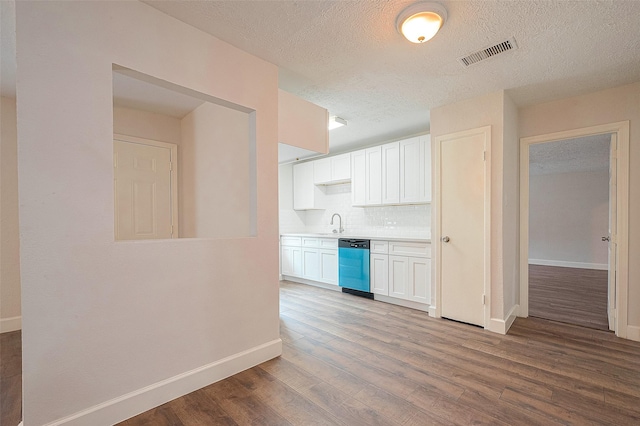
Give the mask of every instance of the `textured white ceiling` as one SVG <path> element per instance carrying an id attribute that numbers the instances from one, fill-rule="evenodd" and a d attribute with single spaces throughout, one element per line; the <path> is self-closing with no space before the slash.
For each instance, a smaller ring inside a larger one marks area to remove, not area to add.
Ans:
<path id="1" fill-rule="evenodd" d="M 532 145 L 529 147 L 530 165 L 530 175 L 577 172 L 583 172 L 609 169 L 610 134 L 604 134 Z"/>
<path id="2" fill-rule="evenodd" d="M 508 1 L 441 1 L 448 11 L 448 20 L 434 39 L 422 45 L 409 44 L 395 29 L 396 17 L 411 1 L 360 0 L 352 1 L 145 1 L 150 5 L 246 51 L 278 65 L 280 70 L 280 87 L 328 109 L 331 114 L 345 118 L 349 124 L 330 133 L 331 152 L 406 136 L 429 129 L 429 109 L 505 88 L 520 106 L 640 81 L 640 1 L 540 1 L 530 0 Z M 514 36 L 520 48 L 466 69 L 457 62 L 457 58 Z"/>
<path id="3" fill-rule="evenodd" d="M 448 11 L 448 20 L 434 39 L 422 45 L 408 43 L 395 29 L 396 16 L 413 1 L 372 0 L 264 1 L 146 1 L 155 8 L 279 66 L 281 88 L 328 109 L 330 113 L 348 119 L 349 125 L 330 132 L 330 147 L 333 152 L 404 137 L 429 130 L 429 109 L 505 88 L 519 106 L 590 92 L 640 80 L 640 1 L 547 1 L 527 0 L 505 1 L 441 1 Z M 2 14 L 2 94 L 15 92 L 15 38 L 11 2 L 1 0 Z M 457 58 L 513 36 L 520 48 L 465 69 L 457 62 Z"/>

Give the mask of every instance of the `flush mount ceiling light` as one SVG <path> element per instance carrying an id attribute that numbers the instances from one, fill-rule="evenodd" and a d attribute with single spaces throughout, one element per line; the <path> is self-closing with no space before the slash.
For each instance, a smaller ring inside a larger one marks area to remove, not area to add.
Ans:
<path id="1" fill-rule="evenodd" d="M 329 119 L 329 130 L 332 130 L 339 127 L 347 125 L 347 121 L 339 117 L 335 116 L 331 116 Z"/>
<path id="2" fill-rule="evenodd" d="M 410 42 L 419 44 L 427 41 L 434 37 L 444 23 L 447 17 L 446 9 L 440 4 L 429 2 L 421 2 L 412 5 L 403 10 L 398 17 L 396 24 L 398 31 L 407 38 Z"/>

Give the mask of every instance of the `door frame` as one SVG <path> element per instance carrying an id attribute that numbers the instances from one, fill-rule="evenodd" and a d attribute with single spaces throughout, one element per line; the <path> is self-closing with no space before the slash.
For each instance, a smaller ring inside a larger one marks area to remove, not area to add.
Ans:
<path id="1" fill-rule="evenodd" d="M 170 183 L 171 211 L 172 239 L 179 238 L 179 226 L 178 213 L 179 209 L 178 204 L 178 150 L 176 144 L 164 142 L 121 134 L 115 134 L 114 132 L 113 139 L 115 141 L 144 145 L 168 149 L 170 150 Z M 115 157 L 114 159 L 114 168 L 115 166 Z"/>
<path id="2" fill-rule="evenodd" d="M 629 263 L 628 248 L 629 190 L 629 120 L 613 123 L 527 137 L 520 139 L 520 303 L 519 316 L 528 317 L 529 301 L 529 279 L 528 268 L 529 246 L 529 146 L 531 145 L 593 135 L 614 133 L 617 137 L 616 176 L 617 189 L 616 194 L 616 235 L 611 237 L 617 244 L 617 253 L 616 264 L 608 267 L 615 267 L 616 272 L 615 325 L 615 332 L 618 337 L 627 338 L 628 284 Z"/>
<path id="3" fill-rule="evenodd" d="M 441 318 L 442 302 L 442 264 L 441 260 L 442 246 L 442 220 L 441 208 L 442 204 L 441 171 L 442 167 L 441 148 L 442 142 L 480 134 L 484 136 L 484 272 L 484 328 L 489 330 L 491 322 L 491 140 L 491 125 L 463 131 L 435 137 L 434 142 L 434 186 L 433 208 L 432 212 L 434 225 L 432 239 L 434 254 L 432 258 L 434 291 L 431 301 L 435 301 L 435 307 L 431 306 L 428 314 L 437 318 Z"/>

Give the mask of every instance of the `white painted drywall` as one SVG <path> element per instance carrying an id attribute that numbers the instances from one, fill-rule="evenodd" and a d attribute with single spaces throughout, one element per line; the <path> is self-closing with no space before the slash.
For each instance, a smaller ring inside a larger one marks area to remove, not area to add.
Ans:
<path id="1" fill-rule="evenodd" d="M 113 107 L 113 128 L 114 133 L 180 145 L 181 139 L 181 121 L 177 118 L 162 114 L 135 109 L 122 107 Z"/>
<path id="2" fill-rule="evenodd" d="M 180 165 L 178 178 L 180 189 L 179 205 L 180 233 L 182 238 L 210 238 L 247 237 L 252 236 L 251 211 L 251 169 L 251 149 L 249 135 L 249 114 L 206 102 L 187 115 L 181 120 L 182 140 L 179 158 Z"/>
<path id="3" fill-rule="evenodd" d="M 297 97 L 283 90 L 279 90 L 278 103 L 278 141 L 285 144 L 325 154 L 329 152 L 328 113 L 326 109 L 305 100 Z"/>
<path id="4" fill-rule="evenodd" d="M 141 3 L 137 2 L 19 2 L 17 6 L 18 98 L 18 153 L 23 315 L 23 409 L 25 426 L 41 425 L 104 404 L 115 404 L 150 385 L 217 362 L 226 362 L 244 352 L 279 341 L 278 301 L 277 136 L 278 109 L 277 68 Z M 257 232 L 254 238 L 198 239 L 114 242 L 113 222 L 112 119 L 112 67 L 114 63 L 256 110 L 257 172 Z M 145 411 L 154 400 L 139 399 L 134 408 Z M 241 362 L 233 367 L 248 368 Z"/>
<path id="5" fill-rule="evenodd" d="M 505 201 L 504 192 L 505 175 L 504 160 L 504 149 L 505 116 L 513 121 L 513 114 L 505 115 L 505 94 L 503 90 L 483 96 L 463 101 L 431 110 L 431 136 L 433 142 L 440 136 L 489 125 L 491 126 L 491 254 L 491 318 L 504 319 L 505 309 L 505 296 L 513 293 L 515 289 L 505 290 L 505 285 L 512 286 L 516 284 L 505 283 L 504 274 L 505 267 L 512 269 L 512 267 L 505 264 L 505 243 L 504 239 L 505 227 L 509 222 L 504 219 L 503 205 Z M 509 160 L 513 155 L 513 150 L 509 150 Z M 431 293 L 435 296 L 435 281 Z M 434 188 L 434 201 L 436 192 L 439 188 Z M 517 142 L 509 140 L 509 144 Z M 512 184 L 517 185 L 517 179 Z M 437 209 L 435 204 L 432 208 Z"/>
<path id="6" fill-rule="evenodd" d="M 519 182 L 519 149 L 518 126 L 518 109 L 506 92 L 503 101 L 503 196 L 502 200 L 503 220 L 502 226 L 503 230 L 502 240 L 503 248 L 503 270 L 504 311 L 505 318 L 519 302 L 520 287 L 519 282 Z"/>
<path id="7" fill-rule="evenodd" d="M 16 99 L 1 97 L 0 112 L 1 123 L 0 148 L 0 285 L 0 332 L 13 331 L 20 328 L 21 306 L 21 299 L 18 214 L 18 193 L 17 146 Z"/>
<path id="8" fill-rule="evenodd" d="M 629 120 L 630 124 L 630 154 L 629 163 L 630 167 L 629 198 L 629 284 L 628 325 L 636 328 L 640 326 L 640 304 L 634 301 L 640 300 L 640 263 L 633 260 L 640 258 L 640 83 L 632 84 L 579 96 L 521 108 L 519 112 L 520 137 L 526 137 Z"/>
<path id="9" fill-rule="evenodd" d="M 529 179 L 529 197 L 530 201 L 529 216 L 529 258 L 534 262 L 541 261 L 582 263 L 585 268 L 591 265 L 606 265 L 608 261 L 608 243 L 601 241 L 601 236 L 608 236 L 608 214 L 609 180 L 608 169 L 597 171 L 532 175 Z"/>

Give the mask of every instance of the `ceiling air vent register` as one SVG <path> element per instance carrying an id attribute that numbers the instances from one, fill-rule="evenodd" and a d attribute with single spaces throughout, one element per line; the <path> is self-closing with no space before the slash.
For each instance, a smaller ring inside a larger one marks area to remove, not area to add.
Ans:
<path id="1" fill-rule="evenodd" d="M 472 53 L 466 56 L 459 58 L 458 60 L 465 68 L 478 63 L 485 60 L 508 51 L 517 49 L 518 47 L 514 37 L 491 46 Z"/>

